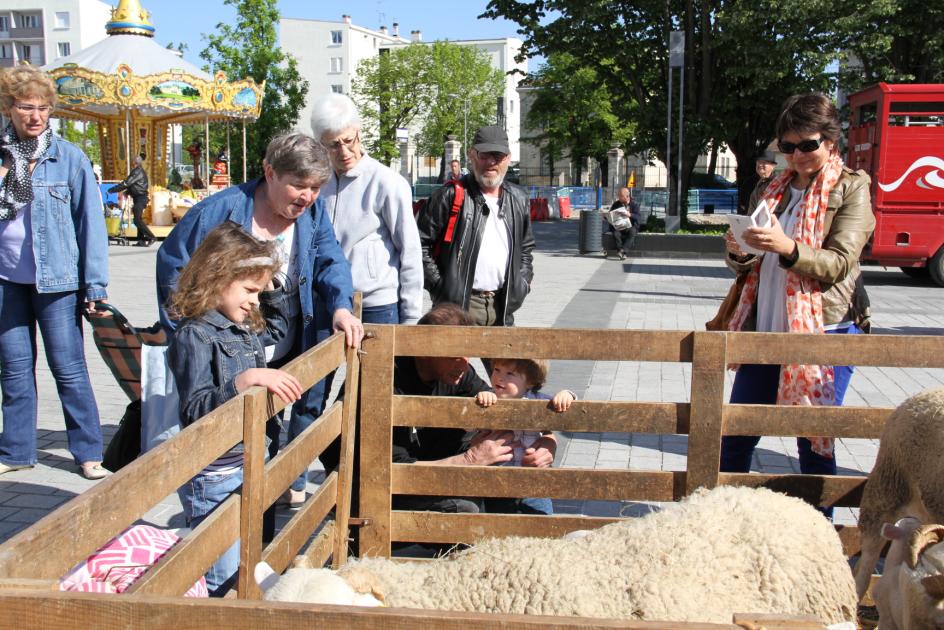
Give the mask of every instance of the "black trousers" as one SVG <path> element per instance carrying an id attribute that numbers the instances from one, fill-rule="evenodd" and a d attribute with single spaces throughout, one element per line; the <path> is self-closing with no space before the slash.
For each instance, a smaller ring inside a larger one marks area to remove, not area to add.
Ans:
<path id="1" fill-rule="evenodd" d="M 132 197 L 133 201 L 132 211 L 133 215 L 133 222 L 137 230 L 137 242 L 151 242 L 155 240 L 155 237 L 143 220 L 143 212 L 148 203 L 148 196 L 146 195 L 136 195 Z"/>
<path id="2" fill-rule="evenodd" d="M 618 249 L 624 253 L 627 253 L 633 246 L 638 230 L 636 226 L 633 226 L 627 229 L 621 230 L 617 229 L 611 225 L 610 230 L 614 237 Z"/>

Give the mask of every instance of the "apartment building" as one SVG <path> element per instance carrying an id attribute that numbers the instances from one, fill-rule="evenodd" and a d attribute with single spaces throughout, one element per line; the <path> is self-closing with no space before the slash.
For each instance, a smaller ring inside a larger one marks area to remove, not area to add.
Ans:
<path id="1" fill-rule="evenodd" d="M 312 100 L 327 91 L 349 94 L 357 66 L 362 60 L 378 55 L 382 49 L 391 49 L 423 41 L 421 30 L 411 30 L 408 38 L 400 35 L 400 24 L 394 23 L 389 30 L 386 26 L 373 30 L 353 24 L 349 15 L 343 15 L 341 21 L 288 18 L 280 19 L 280 44 L 282 49 L 297 58 L 301 76 L 309 82 L 309 92 L 297 125 L 299 129 L 308 131 Z M 507 129 L 513 161 L 517 161 L 519 153 L 520 111 L 518 100 L 517 85 L 524 74 L 506 74 L 505 93 L 496 99 L 496 119 Z M 478 40 L 450 40 L 454 44 L 473 46 L 488 53 L 492 66 L 504 73 L 517 69 L 527 73 L 527 61 L 518 64 L 514 59 L 523 43 L 516 37 Z"/>
<path id="2" fill-rule="evenodd" d="M 39 67 L 58 58 L 70 55 L 105 38 L 105 24 L 110 18 L 111 6 L 98 0 L 3 0 L 0 4 L 0 67 L 10 67 L 24 61 Z"/>

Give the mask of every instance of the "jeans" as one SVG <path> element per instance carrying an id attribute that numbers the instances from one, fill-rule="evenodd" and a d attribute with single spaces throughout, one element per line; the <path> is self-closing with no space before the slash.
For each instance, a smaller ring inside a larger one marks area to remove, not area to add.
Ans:
<path id="1" fill-rule="evenodd" d="M 746 364 L 740 366 L 734 380 L 730 402 L 738 404 L 761 404 L 772 405 L 776 404 L 780 373 L 780 365 L 766 365 Z M 720 472 L 734 472 L 749 473 L 754 450 L 760 439 L 760 436 L 722 436 Z M 797 441 L 800 469 L 802 474 L 834 475 L 838 472 L 835 457 L 825 457 L 812 451 L 810 441 L 803 437 L 797 437 Z M 855 366 L 834 366 L 835 406 L 841 406 Z M 862 334 L 860 330 L 853 324 L 849 329 L 826 332 L 840 334 Z M 820 510 L 828 517 L 832 517 L 832 508 L 824 508 Z"/>
<path id="2" fill-rule="evenodd" d="M 314 413 L 299 414 L 293 410 L 289 423 L 288 434 L 288 442 L 292 441 L 308 427 L 324 410 L 331 391 L 335 372 L 331 372 L 325 378 L 310 389 L 307 395 L 311 401 L 316 401 L 313 407 Z M 399 303 L 390 304 L 363 308 L 361 320 L 366 324 L 400 324 Z M 304 471 L 291 485 L 291 490 L 300 491 L 305 489 L 307 482 L 307 471 Z M 339 398 L 343 396 L 343 386 L 339 394 Z"/>
<path id="3" fill-rule="evenodd" d="M 136 195 L 132 197 L 133 201 L 132 209 L 133 221 L 137 231 L 137 241 L 149 243 L 154 241 L 155 237 L 143 219 L 143 212 L 148 203 L 148 195 Z"/>
<path id="4" fill-rule="evenodd" d="M 188 528 L 194 529 L 207 518 L 211 512 L 242 485 L 244 469 L 240 469 L 229 475 L 209 475 L 199 474 L 178 489 L 178 495 L 182 503 Z M 222 597 L 232 588 L 238 573 L 240 554 L 240 546 L 237 540 L 210 568 L 205 575 L 209 594 L 213 597 Z"/>
<path id="5" fill-rule="evenodd" d="M 18 284 L 0 280 L 0 387 L 2 394 L 3 431 L 0 437 L 0 462 L 9 465 L 32 465 L 36 463 L 37 394 L 35 368 L 37 358 L 36 329 L 37 323 L 43 339 L 47 362 L 55 380 L 62 407 L 70 453 L 77 464 L 102 461 L 102 436 L 98 409 L 90 381 L 84 351 L 81 311 L 85 304 L 77 291 L 54 293 L 37 293 L 35 285 Z"/>
<path id="6" fill-rule="evenodd" d="M 488 513 L 522 514 L 545 515 L 553 515 L 553 505 L 550 498 L 525 498 L 521 499 L 507 498 L 484 498 L 484 511 Z"/>

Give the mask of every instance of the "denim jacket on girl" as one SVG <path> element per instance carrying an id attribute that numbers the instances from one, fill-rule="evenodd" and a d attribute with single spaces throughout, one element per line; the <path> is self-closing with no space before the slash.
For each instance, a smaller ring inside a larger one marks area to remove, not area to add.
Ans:
<path id="1" fill-rule="evenodd" d="M 101 195 L 88 157 L 76 146 L 53 135 L 49 148 L 37 161 L 32 173 L 33 199 L 30 213 L 32 245 L 36 268 L 36 291 L 42 293 L 81 291 L 85 301 L 105 300 L 108 281 L 108 245 Z"/>
<path id="2" fill-rule="evenodd" d="M 233 322 L 215 309 L 200 317 L 186 320 L 176 330 L 167 352 L 168 363 L 174 376 L 179 395 L 181 425 L 186 427 L 237 395 L 235 380 L 237 376 L 248 369 L 266 367 L 264 346 L 274 344 L 286 334 L 288 323 L 285 316 L 289 295 L 279 289 L 260 293 L 260 309 L 266 322 L 266 330 L 256 334 L 244 326 Z"/>

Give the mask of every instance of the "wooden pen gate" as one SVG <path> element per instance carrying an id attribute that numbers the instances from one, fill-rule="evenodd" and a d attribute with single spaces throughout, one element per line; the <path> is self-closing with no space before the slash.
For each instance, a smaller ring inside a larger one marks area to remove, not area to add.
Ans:
<path id="1" fill-rule="evenodd" d="M 526 486 L 528 495 L 603 500 L 674 501 L 698 487 L 722 484 L 767 485 L 822 505 L 857 506 L 865 477 L 725 474 L 718 471 L 721 435 L 827 435 L 877 439 L 891 408 L 799 408 L 726 404 L 723 396 L 727 363 L 809 363 L 912 367 L 944 367 L 944 338 L 691 332 L 367 326 L 373 338 L 365 341 L 363 357 L 345 349 L 338 334 L 286 366 L 307 388 L 347 360 L 347 392 L 360 392 L 357 405 L 339 402 L 267 465 L 264 461 L 264 420 L 282 407 L 258 387 L 246 392 L 0 546 L 0 619 L 16 620 L 16 628 L 186 628 L 287 626 L 330 628 L 533 628 L 739 628 L 732 624 L 662 623 L 338 607 L 222 600 L 186 600 L 179 597 L 237 537 L 242 541 L 241 569 L 263 560 L 281 572 L 323 523 L 328 520 L 305 553 L 316 566 L 346 556 L 354 418 L 360 410 L 360 485 L 360 553 L 389 556 L 391 541 L 472 542 L 484 536 L 555 535 L 612 522 L 610 518 L 476 514 L 458 515 L 390 510 L 394 494 L 517 497 Z M 468 399 L 392 396 L 394 356 L 471 356 L 691 363 L 689 402 L 578 402 L 565 414 L 552 413 L 539 401 L 506 401 L 484 410 Z M 538 469 L 391 464 L 391 430 L 397 425 L 414 426 L 672 434 L 688 435 L 688 465 L 685 471 Z M 56 592 L 58 578 L 240 440 L 247 450 L 243 491 L 233 496 L 121 596 Z M 342 462 L 269 546 L 262 548 L 261 514 L 339 433 L 342 437 Z M 744 615 L 738 623 L 761 622 L 768 628 L 814 628 L 816 623 Z M 240 600 L 260 597 L 248 570 L 241 570 L 237 593 Z M 848 554 L 858 551 L 857 529 L 838 528 Z"/>

